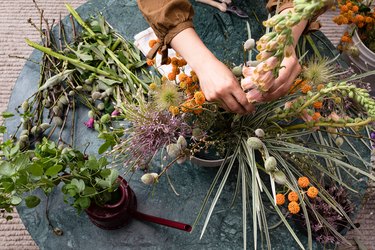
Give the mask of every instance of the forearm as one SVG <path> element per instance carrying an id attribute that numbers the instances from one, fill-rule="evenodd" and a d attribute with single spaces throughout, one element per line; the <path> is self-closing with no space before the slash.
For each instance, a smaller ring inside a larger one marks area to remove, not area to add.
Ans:
<path id="1" fill-rule="evenodd" d="M 293 44 L 294 48 L 296 46 L 300 37 L 305 29 L 308 22 L 307 20 L 301 20 L 297 25 L 292 28 Z M 281 14 L 285 14 L 294 10 L 291 8 L 287 9 L 286 9 L 279 13 Z"/>
<path id="2" fill-rule="evenodd" d="M 188 63 L 198 74 L 200 70 L 203 70 L 202 67 L 204 65 L 208 62 L 213 60 L 217 60 L 210 50 L 206 47 L 193 28 L 187 28 L 176 35 L 172 40 L 170 44 L 172 48 L 178 52 Z"/>

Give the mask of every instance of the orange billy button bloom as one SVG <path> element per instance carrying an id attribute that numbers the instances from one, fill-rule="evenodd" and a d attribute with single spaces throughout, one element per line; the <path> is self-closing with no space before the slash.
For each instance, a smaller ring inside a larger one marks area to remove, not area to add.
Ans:
<path id="1" fill-rule="evenodd" d="M 318 121 L 320 119 L 321 115 L 319 112 L 315 112 L 312 117 L 312 118 L 314 121 Z"/>
<path id="2" fill-rule="evenodd" d="M 303 85 L 301 88 L 301 92 L 305 94 L 310 91 L 311 91 L 312 88 L 311 85 L 307 84 Z"/>
<path id="3" fill-rule="evenodd" d="M 172 81 L 175 80 L 176 76 L 177 75 L 173 72 L 170 72 L 168 75 L 168 79 Z"/>
<path id="4" fill-rule="evenodd" d="M 185 81 L 188 76 L 184 73 L 181 73 L 181 75 L 180 73 L 178 77 L 179 81 Z"/>
<path id="5" fill-rule="evenodd" d="M 202 105 L 206 100 L 204 95 L 202 91 L 197 91 L 194 95 L 195 101 L 197 105 Z"/>
<path id="6" fill-rule="evenodd" d="M 318 92 L 319 91 L 324 88 L 324 84 L 318 84 L 317 87 Z"/>
<path id="7" fill-rule="evenodd" d="M 276 194 L 276 203 L 277 205 L 282 206 L 285 202 L 285 195 L 283 194 L 278 193 L 280 194 Z"/>
<path id="8" fill-rule="evenodd" d="M 314 108 L 319 109 L 321 109 L 323 105 L 324 104 L 320 101 L 315 102 L 313 104 Z"/>
<path id="9" fill-rule="evenodd" d="M 300 207 L 298 203 L 294 201 L 290 202 L 288 205 L 288 209 L 291 214 L 296 214 L 300 211 Z"/>
<path id="10" fill-rule="evenodd" d="M 157 42 L 158 41 L 153 39 L 148 42 L 150 43 L 148 43 L 150 48 L 154 48 L 153 47 Z"/>
<path id="11" fill-rule="evenodd" d="M 304 188 L 308 187 L 310 183 L 309 179 L 307 177 L 303 176 L 298 179 L 298 183 L 299 187 Z"/>
<path id="12" fill-rule="evenodd" d="M 311 198 L 313 198 L 317 197 L 318 193 L 319 193 L 318 189 L 314 187 L 310 187 L 307 192 L 307 195 Z"/>
<path id="13" fill-rule="evenodd" d="M 296 192 L 292 191 L 288 194 L 288 199 L 291 203 L 292 201 L 297 202 L 298 200 L 298 194 Z"/>

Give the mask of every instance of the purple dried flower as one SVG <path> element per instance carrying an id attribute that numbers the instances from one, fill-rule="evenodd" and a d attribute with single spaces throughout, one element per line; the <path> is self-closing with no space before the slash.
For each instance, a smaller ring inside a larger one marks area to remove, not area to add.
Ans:
<path id="1" fill-rule="evenodd" d="M 115 109 L 111 114 L 112 117 L 116 117 L 120 115 L 120 111 L 119 111 Z"/>
<path id="2" fill-rule="evenodd" d="M 334 244 L 339 242 L 339 238 L 324 224 L 317 218 L 315 214 L 320 214 L 336 231 L 340 232 L 348 226 L 348 222 L 345 217 L 342 216 L 334 209 L 321 198 L 317 196 L 314 200 L 310 200 L 312 206 L 308 206 L 307 209 L 309 215 L 309 219 L 311 224 L 311 228 L 314 236 L 317 241 L 323 244 Z M 326 189 L 329 194 L 342 208 L 349 217 L 353 212 L 354 206 L 349 199 L 348 195 L 346 191 L 343 187 L 339 186 L 332 186 Z M 298 222 L 302 224 L 306 228 L 306 223 L 305 218 L 303 213 L 298 214 Z"/>
<path id="3" fill-rule="evenodd" d="M 87 127 L 92 129 L 93 127 L 94 129 L 94 120 L 95 122 L 94 118 L 89 118 L 88 121 L 84 122 L 84 125 Z"/>
<path id="4" fill-rule="evenodd" d="M 132 156 L 130 161 L 137 161 L 137 164 L 144 167 L 151 159 L 157 151 L 168 144 L 175 143 L 179 136 L 184 136 L 191 135 L 191 127 L 183 120 L 183 116 L 174 116 L 170 113 L 166 111 L 160 111 L 150 110 L 145 114 L 137 115 L 132 121 L 132 128 L 129 135 L 131 139 L 130 138 L 129 150 Z"/>

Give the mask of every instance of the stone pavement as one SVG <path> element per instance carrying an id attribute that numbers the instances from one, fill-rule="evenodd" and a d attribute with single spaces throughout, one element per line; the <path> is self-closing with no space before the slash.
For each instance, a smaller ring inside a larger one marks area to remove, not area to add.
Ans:
<path id="1" fill-rule="evenodd" d="M 12 88 L 24 64 L 24 60 L 16 58 L 9 57 L 9 55 L 27 58 L 33 50 L 25 44 L 24 38 L 28 38 L 34 41 L 40 40 L 37 32 L 27 21 L 30 17 L 35 23 L 39 24 L 39 15 L 32 0 L 0 0 L 0 9 L 2 12 L 0 16 L 0 112 L 5 111 Z M 13 213 L 14 220 L 6 222 L 2 219 L 0 221 L 0 250 L 23 249 L 38 249 L 20 220 L 17 213 Z M 356 237 L 369 249 L 373 249 L 373 243 L 375 240 L 375 221 L 374 217 L 375 207 L 375 192 L 374 188 L 369 188 L 368 192 L 367 199 L 362 210 L 358 215 L 356 222 L 360 223 L 360 229 L 362 236 L 355 235 L 353 231 L 346 236 L 355 245 L 354 237 Z M 67 2 L 63 0 L 56 0 L 52 1 L 44 0 L 39 0 L 38 4 L 40 8 L 45 10 L 45 17 L 50 20 L 54 19 L 58 20 L 60 13 L 64 17 L 67 13 L 63 3 Z M 335 25 L 332 21 L 333 12 L 329 12 L 320 18 L 323 24 L 322 30 L 333 43 L 337 44 L 343 29 Z M 86 2 L 85 0 L 70 0 L 69 2 L 73 7 L 77 7 Z M 339 249 L 359 249 L 355 246 L 351 247 L 344 246 L 340 246 Z"/>

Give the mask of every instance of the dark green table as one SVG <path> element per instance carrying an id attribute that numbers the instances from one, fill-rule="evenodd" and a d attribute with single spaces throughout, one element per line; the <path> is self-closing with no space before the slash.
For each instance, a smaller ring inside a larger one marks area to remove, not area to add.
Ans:
<path id="1" fill-rule="evenodd" d="M 85 213 L 78 215 L 74 209 L 63 202 L 63 196 L 59 189 L 55 190 L 50 197 L 48 203 L 48 208 L 50 220 L 53 225 L 63 230 L 63 236 L 56 236 L 48 225 L 46 218 L 46 197 L 36 209 L 29 209 L 21 205 L 18 210 L 23 222 L 33 238 L 41 249 L 179 249 L 241 249 L 243 245 L 242 238 L 242 212 L 240 197 L 232 209 L 228 209 L 227 204 L 231 202 L 235 184 L 235 176 L 232 176 L 222 196 L 203 238 L 199 240 L 202 223 L 190 234 L 161 226 L 133 220 L 129 225 L 121 229 L 112 231 L 105 231 L 98 228 L 91 223 Z M 199 167 L 188 162 L 170 169 L 170 175 L 180 196 L 176 196 L 172 191 L 165 178 L 156 186 L 155 190 L 142 184 L 140 180 L 141 173 L 136 173 L 129 183 L 137 195 L 139 211 L 191 224 L 194 220 L 201 205 L 202 200 L 217 170 Z M 210 7 L 195 3 L 195 21 L 196 29 L 208 46 L 222 60 L 239 64 L 243 61 L 242 43 L 247 39 L 246 20 L 250 23 L 254 39 L 258 39 L 262 33 L 262 29 L 255 16 L 263 21 L 267 15 L 262 0 L 243 1 L 241 7 L 248 12 L 250 19 L 245 20 L 229 14 L 221 13 Z M 92 0 L 77 9 L 84 19 L 101 11 L 112 26 L 128 39 L 133 40 L 134 35 L 148 27 L 137 7 L 135 0 Z M 13 111 L 25 98 L 35 91 L 39 77 L 39 66 L 27 61 L 15 85 L 9 105 L 9 111 Z M 81 107 L 77 111 L 76 144 L 82 149 L 87 142 L 91 143 L 88 150 L 92 153 L 96 152 L 101 143 L 97 138 L 97 134 L 85 127 L 83 123 L 87 118 L 87 110 Z M 271 231 L 271 238 L 273 245 L 273 249 L 299 249 L 287 231 L 282 225 Z M 252 249 L 252 227 L 248 226 L 248 247 Z M 35 61 L 41 60 L 41 53 L 34 51 L 30 58 Z M 8 121 L 8 127 L 14 127 L 19 121 L 18 117 Z M 325 37 L 321 35 L 321 46 L 331 45 Z M 271 225 L 277 221 L 275 216 L 269 216 Z M 301 233 L 301 240 L 306 243 L 306 237 Z M 41 197 L 45 197 L 41 192 L 36 192 Z M 70 22 L 65 22 L 68 27 Z"/>

